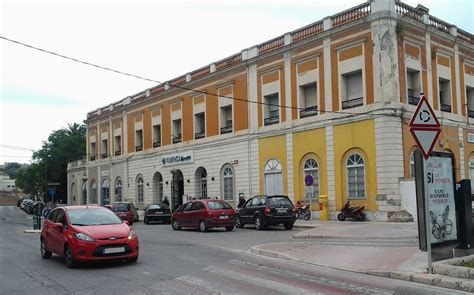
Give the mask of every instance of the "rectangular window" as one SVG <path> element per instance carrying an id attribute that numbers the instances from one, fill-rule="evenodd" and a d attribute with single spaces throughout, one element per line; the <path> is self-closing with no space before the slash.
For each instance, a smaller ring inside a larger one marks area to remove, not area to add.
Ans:
<path id="1" fill-rule="evenodd" d="M 227 105 L 229 106 L 221 107 L 220 114 L 221 134 L 229 133 L 232 132 L 233 128 L 232 113 L 232 105 Z"/>
<path id="2" fill-rule="evenodd" d="M 450 80 L 439 78 L 439 97 L 440 107 L 441 111 L 447 112 L 451 112 L 451 91 Z"/>
<path id="3" fill-rule="evenodd" d="M 182 138 L 181 123 L 181 119 L 175 119 L 177 120 L 173 120 L 172 127 L 172 141 L 173 143 L 177 143 L 182 142 Z"/>
<path id="4" fill-rule="evenodd" d="M 195 139 L 205 138 L 205 113 L 203 112 L 201 113 L 195 114 Z"/>
<path id="5" fill-rule="evenodd" d="M 101 158 L 103 159 L 108 157 L 108 141 L 109 140 L 106 139 L 102 140 L 101 145 Z"/>
<path id="6" fill-rule="evenodd" d="M 300 101 L 302 110 L 300 110 L 300 116 L 301 118 L 309 116 L 312 116 L 317 114 L 317 86 L 316 82 L 308 84 L 299 87 L 300 95 Z"/>
<path id="7" fill-rule="evenodd" d="M 278 93 L 276 93 L 264 97 L 264 104 L 265 102 L 264 109 L 265 116 L 264 123 L 265 126 L 273 124 L 279 123 L 279 97 Z"/>
<path id="8" fill-rule="evenodd" d="M 119 135 L 117 136 L 115 136 L 115 146 L 114 144 L 115 150 L 115 156 L 121 155 L 121 136 Z"/>
<path id="9" fill-rule="evenodd" d="M 474 118 L 474 88 L 472 87 L 467 86 L 466 89 L 466 96 L 468 107 L 468 116 L 472 118 Z M 473 182 L 474 184 L 474 181 Z"/>
<path id="10" fill-rule="evenodd" d="M 160 147 L 161 145 L 161 125 L 159 124 L 153 126 L 153 147 Z"/>
<path id="11" fill-rule="evenodd" d="M 141 129 L 135 131 L 135 151 L 139 151 L 143 150 L 143 130 Z"/>
<path id="12" fill-rule="evenodd" d="M 342 90 L 341 92 L 343 97 L 342 102 L 342 109 L 346 109 L 364 105 L 363 104 L 363 90 L 362 73 L 362 69 L 354 72 L 345 74 L 342 75 Z"/>
<path id="13" fill-rule="evenodd" d="M 96 159 L 96 144 L 95 142 L 91 142 L 90 145 L 90 160 L 93 161 Z"/>
<path id="14" fill-rule="evenodd" d="M 413 105 L 417 105 L 418 104 L 421 90 L 420 85 L 420 72 L 416 70 L 411 69 L 407 69 L 407 89 L 408 103 Z"/>

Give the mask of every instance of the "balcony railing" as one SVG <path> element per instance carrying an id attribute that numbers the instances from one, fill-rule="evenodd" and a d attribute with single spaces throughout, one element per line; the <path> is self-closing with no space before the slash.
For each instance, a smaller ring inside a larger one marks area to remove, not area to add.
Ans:
<path id="1" fill-rule="evenodd" d="M 196 133 L 195 134 L 195 139 L 197 139 L 204 138 L 205 136 L 205 132 L 198 132 Z"/>
<path id="2" fill-rule="evenodd" d="M 468 115 L 470 118 L 474 118 L 474 110 L 468 109 Z"/>
<path id="3" fill-rule="evenodd" d="M 447 33 L 450 33 L 450 28 L 453 26 L 435 17 L 430 15 L 429 17 L 429 21 L 430 25 L 434 27 Z"/>
<path id="4" fill-rule="evenodd" d="M 415 96 L 409 95 L 408 96 L 408 103 L 412 105 L 417 105 L 419 102 L 420 98 Z"/>
<path id="5" fill-rule="evenodd" d="M 104 159 L 108 157 L 108 154 L 106 153 L 102 154 L 101 153 L 101 158 Z"/>
<path id="6" fill-rule="evenodd" d="M 115 151 L 114 155 L 116 156 L 120 156 L 121 154 L 121 150 L 116 150 L 118 151 Z"/>
<path id="7" fill-rule="evenodd" d="M 279 123 L 279 115 L 275 116 L 272 116 L 264 119 L 264 125 L 267 126 L 265 125 L 270 125 L 274 124 Z"/>
<path id="8" fill-rule="evenodd" d="M 258 53 L 261 54 L 267 53 L 282 47 L 284 46 L 284 36 L 281 36 L 261 44 L 257 46 L 258 50 Z"/>
<path id="9" fill-rule="evenodd" d="M 221 130 L 221 134 L 229 133 L 232 132 L 233 128 L 233 127 L 231 124 L 230 126 L 222 127 Z"/>
<path id="10" fill-rule="evenodd" d="M 355 20 L 363 18 L 371 13 L 371 4 L 369 3 L 365 3 L 349 9 L 333 16 L 331 16 L 332 26 L 332 27 L 336 27 L 355 21 Z"/>
<path id="11" fill-rule="evenodd" d="M 178 143 L 180 143 L 182 141 L 182 137 L 181 134 L 176 135 L 178 136 L 173 136 L 173 141 L 172 139 L 173 144 Z"/>
<path id="12" fill-rule="evenodd" d="M 319 21 L 303 28 L 297 30 L 291 33 L 293 42 L 297 42 L 316 35 L 323 31 L 323 21 Z"/>
<path id="13" fill-rule="evenodd" d="M 93 156 L 92 157 L 91 155 L 90 160 L 93 161 L 96 159 L 95 155 Z"/>
<path id="14" fill-rule="evenodd" d="M 318 114 L 318 107 L 316 106 L 310 106 L 312 107 L 307 107 L 302 110 L 300 110 L 300 118 L 308 117 L 309 116 L 313 116 Z"/>
<path id="15" fill-rule="evenodd" d="M 155 141 L 157 142 L 153 142 L 153 146 L 154 148 L 162 146 L 161 145 L 161 141 Z"/>
<path id="16" fill-rule="evenodd" d="M 143 150 L 143 146 L 141 145 L 139 146 L 135 146 L 135 151 L 142 151 Z"/>
<path id="17" fill-rule="evenodd" d="M 441 111 L 447 112 L 451 112 L 451 105 L 447 104 L 441 104 Z"/>
<path id="18" fill-rule="evenodd" d="M 346 109 L 355 107 L 362 106 L 363 104 L 363 97 L 361 97 L 357 98 L 348 100 L 342 102 L 342 109 Z"/>
<path id="19" fill-rule="evenodd" d="M 410 18 L 421 22 L 422 20 L 423 12 L 402 2 L 396 2 L 395 7 L 397 14 L 408 17 Z"/>

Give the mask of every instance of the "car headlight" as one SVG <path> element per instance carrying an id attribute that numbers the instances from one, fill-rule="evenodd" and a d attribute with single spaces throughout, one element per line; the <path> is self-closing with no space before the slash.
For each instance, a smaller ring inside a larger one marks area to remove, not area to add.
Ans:
<path id="1" fill-rule="evenodd" d="M 96 241 L 88 235 L 83 233 L 76 233 L 75 236 L 77 239 L 84 241 L 85 241 L 91 242 Z"/>
<path id="2" fill-rule="evenodd" d="M 128 237 L 128 240 L 131 240 L 136 238 L 136 233 L 135 235 L 134 231 L 130 231 L 130 233 Z"/>

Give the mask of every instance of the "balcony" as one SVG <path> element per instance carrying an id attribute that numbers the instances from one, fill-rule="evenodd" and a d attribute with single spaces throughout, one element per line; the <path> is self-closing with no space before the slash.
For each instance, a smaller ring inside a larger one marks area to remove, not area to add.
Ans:
<path id="1" fill-rule="evenodd" d="M 230 133 L 233 131 L 233 126 L 231 125 L 229 126 L 223 127 L 219 130 L 221 130 L 221 134 Z"/>
<path id="2" fill-rule="evenodd" d="M 116 156 L 120 156 L 121 154 L 121 150 L 116 150 L 118 151 L 115 151 L 114 155 Z"/>
<path id="3" fill-rule="evenodd" d="M 161 147 L 161 141 L 155 141 L 157 142 L 153 142 L 153 148 L 160 147 Z"/>
<path id="4" fill-rule="evenodd" d="M 360 98 L 349 99 L 351 100 L 346 100 L 342 102 L 342 109 L 346 109 L 355 107 L 362 106 L 363 104 L 363 97 L 358 97 Z"/>
<path id="5" fill-rule="evenodd" d="M 96 159 L 95 155 L 93 156 L 92 157 L 91 155 L 90 160 L 93 161 Z"/>
<path id="6" fill-rule="evenodd" d="M 196 133 L 195 134 L 195 139 L 197 139 L 204 138 L 205 136 L 205 132 L 198 132 Z"/>
<path id="7" fill-rule="evenodd" d="M 451 105 L 447 104 L 441 104 L 441 111 L 447 112 L 451 112 Z"/>
<path id="8" fill-rule="evenodd" d="M 136 152 L 141 151 L 143 150 L 143 146 L 141 145 L 139 146 L 135 146 L 135 151 L 138 151 Z"/>
<path id="9" fill-rule="evenodd" d="M 420 98 L 418 97 L 413 96 L 409 95 L 408 96 L 408 103 L 412 105 L 418 105 Z"/>
<path id="10" fill-rule="evenodd" d="M 316 106 L 310 106 L 312 107 L 307 107 L 302 110 L 300 110 L 300 118 L 302 118 L 317 115 L 318 113 L 318 107 Z"/>
<path id="11" fill-rule="evenodd" d="M 178 136 L 173 136 L 173 141 L 172 139 L 173 144 L 182 142 L 182 135 L 180 134 L 176 135 Z"/>
<path id="12" fill-rule="evenodd" d="M 101 158 L 104 159 L 108 157 L 108 154 L 106 153 L 102 154 L 101 153 Z"/>

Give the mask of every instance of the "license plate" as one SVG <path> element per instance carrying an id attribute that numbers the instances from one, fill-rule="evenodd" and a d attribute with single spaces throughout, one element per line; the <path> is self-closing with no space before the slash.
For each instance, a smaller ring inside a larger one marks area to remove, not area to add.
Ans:
<path id="1" fill-rule="evenodd" d="M 104 254 L 119 253 L 125 252 L 125 248 L 123 247 L 117 247 L 113 248 L 105 248 L 104 250 Z"/>
<path id="2" fill-rule="evenodd" d="M 287 209 L 285 208 L 278 208 L 277 211 L 279 213 L 286 213 L 287 211 Z"/>
<path id="3" fill-rule="evenodd" d="M 120 216 L 126 216 L 126 213 L 119 213 Z"/>
<path id="4" fill-rule="evenodd" d="M 159 215 L 163 214 L 163 212 L 155 212 L 155 215 Z"/>
<path id="5" fill-rule="evenodd" d="M 222 215 L 218 217 L 221 219 L 226 219 L 229 217 L 226 215 Z"/>

